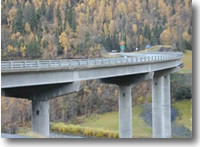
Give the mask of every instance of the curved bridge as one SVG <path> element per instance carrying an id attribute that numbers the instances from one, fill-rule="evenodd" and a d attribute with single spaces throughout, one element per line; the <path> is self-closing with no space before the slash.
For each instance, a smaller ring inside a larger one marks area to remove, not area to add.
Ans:
<path id="1" fill-rule="evenodd" d="M 132 109 L 131 88 L 138 82 L 146 80 L 152 80 L 152 96 L 153 138 L 167 138 L 171 137 L 171 119 L 170 90 L 170 73 L 177 72 L 182 65 L 181 58 L 183 57 L 183 53 L 177 52 L 157 52 L 155 53 L 146 53 L 122 54 L 124 57 L 116 58 L 106 58 L 84 59 L 48 60 L 35 60 L 13 61 L 1 61 L 1 76 L 2 84 L 1 82 L 2 94 L 5 96 L 20 98 L 24 98 L 32 100 L 32 130 L 46 136 L 49 136 L 49 105 L 48 100 L 53 98 L 79 90 L 80 85 L 79 81 L 97 79 L 105 83 L 112 84 L 117 84 L 119 87 L 119 124 L 120 138 L 132 138 Z"/>

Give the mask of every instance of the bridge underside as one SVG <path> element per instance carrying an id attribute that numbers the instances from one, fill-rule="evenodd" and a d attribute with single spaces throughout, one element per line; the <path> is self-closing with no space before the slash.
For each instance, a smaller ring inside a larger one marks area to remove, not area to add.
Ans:
<path id="1" fill-rule="evenodd" d="M 79 91 L 80 86 L 80 82 L 74 82 L 72 83 L 68 83 L 54 84 L 46 85 L 32 86 L 22 87 L 10 88 L 6 88 L 2 89 L 2 95 L 5 96 L 10 97 L 21 98 L 33 100 L 47 100 L 60 96 L 65 95 L 70 93 Z"/>

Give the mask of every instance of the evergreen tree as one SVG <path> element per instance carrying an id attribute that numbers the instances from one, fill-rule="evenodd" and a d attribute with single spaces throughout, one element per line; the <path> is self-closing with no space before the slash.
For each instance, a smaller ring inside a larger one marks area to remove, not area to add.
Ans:
<path id="1" fill-rule="evenodd" d="M 53 23 L 54 19 L 54 5 L 52 3 L 49 7 L 48 11 L 47 12 L 47 20 L 51 23 Z"/>
<path id="2" fill-rule="evenodd" d="M 153 29 L 152 32 L 153 30 L 153 34 L 152 39 L 153 37 L 152 41 L 154 45 L 156 45 L 160 44 L 160 35 L 163 30 L 161 26 L 160 28 L 157 24 Z"/>
<path id="3" fill-rule="evenodd" d="M 44 15 L 46 14 L 46 7 L 44 1 L 45 0 L 43 0 L 41 6 L 40 10 L 41 8 L 41 14 Z"/>
<path id="4" fill-rule="evenodd" d="M 73 9 L 72 4 L 70 7 L 68 3 L 66 3 L 65 10 L 65 24 L 64 22 L 65 26 L 63 27 L 67 27 L 66 26 L 67 21 L 69 25 L 73 30 L 74 32 L 76 29 L 76 15 L 74 10 Z"/>
<path id="5" fill-rule="evenodd" d="M 176 0 L 171 0 L 171 4 L 173 8 L 176 2 Z"/>
<path id="6" fill-rule="evenodd" d="M 144 37 L 149 40 L 151 39 L 151 31 L 149 25 L 145 25 L 144 32 Z"/>
<path id="7" fill-rule="evenodd" d="M 167 21 L 167 19 L 165 15 L 162 20 L 162 24 L 165 25 Z"/>
<path id="8" fill-rule="evenodd" d="M 40 18 L 41 16 L 46 14 L 46 7 L 44 1 L 45 0 L 43 0 L 41 6 L 37 11 L 37 21 L 40 21 Z"/>
<path id="9" fill-rule="evenodd" d="M 24 25 L 22 11 L 20 6 L 17 11 L 16 16 L 13 23 L 13 30 L 14 32 L 18 32 L 23 33 L 24 31 Z"/>
<path id="10" fill-rule="evenodd" d="M 62 31 L 62 20 L 60 11 L 60 7 L 58 5 L 56 12 L 57 19 L 58 27 L 58 33 L 60 34 Z"/>
<path id="11" fill-rule="evenodd" d="M 41 51 L 40 42 L 35 40 L 31 41 L 30 43 L 26 45 L 27 51 L 26 50 L 26 55 L 29 59 L 33 59 L 41 57 Z"/>
<path id="12" fill-rule="evenodd" d="M 34 4 L 31 2 L 30 5 L 24 8 L 24 18 L 25 22 L 28 22 L 30 24 L 31 30 L 37 29 L 38 23 L 38 21 L 36 13 Z"/>

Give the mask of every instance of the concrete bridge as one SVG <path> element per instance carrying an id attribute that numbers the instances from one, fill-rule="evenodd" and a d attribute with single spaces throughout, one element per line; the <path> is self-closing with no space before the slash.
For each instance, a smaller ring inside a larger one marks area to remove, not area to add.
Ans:
<path id="1" fill-rule="evenodd" d="M 158 52 L 156 53 L 129 54 L 124 57 L 116 58 L 102 58 L 88 59 L 44 60 L 7 61 L 1 61 L 1 85 L 2 95 L 5 96 L 19 98 L 23 98 L 32 100 L 32 131 L 39 133 L 45 136 L 49 136 L 49 104 L 48 100 L 59 96 L 78 91 L 80 86 L 80 81 L 85 80 L 99 79 L 101 81 L 105 83 L 118 85 L 119 89 L 119 130 L 120 138 L 132 138 L 132 109 L 131 88 L 137 83 L 146 80 L 152 80 L 152 116 L 153 138 L 171 138 L 171 118 L 170 83 L 170 74 L 178 71 L 182 64 L 181 59 L 184 55 L 179 52 Z"/>

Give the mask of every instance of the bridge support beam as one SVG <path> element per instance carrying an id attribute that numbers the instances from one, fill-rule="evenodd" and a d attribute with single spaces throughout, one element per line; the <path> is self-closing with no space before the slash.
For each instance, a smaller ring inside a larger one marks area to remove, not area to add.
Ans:
<path id="1" fill-rule="evenodd" d="M 152 122 L 153 134 L 153 138 L 171 138 L 171 107 L 170 90 L 170 74 L 163 76 L 158 76 L 153 79 L 152 86 Z"/>
<path id="2" fill-rule="evenodd" d="M 119 105 L 119 137 L 122 138 L 132 138 L 132 106 L 131 89 L 132 85 L 119 85 L 119 101 L 118 99 Z"/>
<path id="3" fill-rule="evenodd" d="M 37 100 L 32 100 L 32 132 L 34 132 L 46 137 L 50 136 L 49 135 L 49 101 L 47 100 L 43 101 Z"/>

